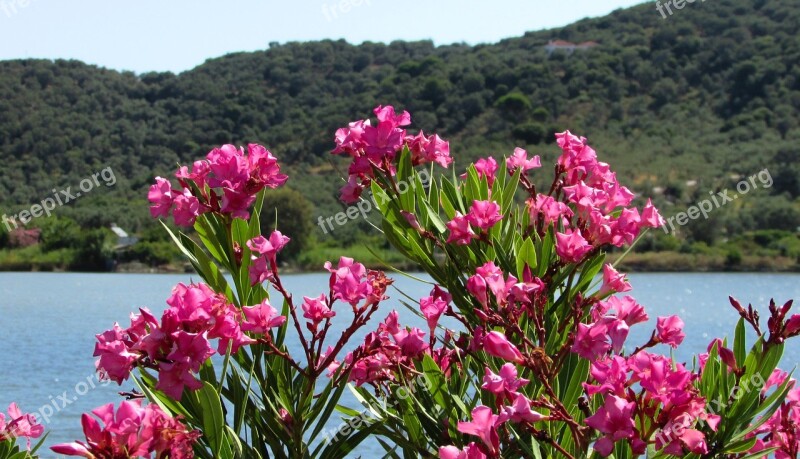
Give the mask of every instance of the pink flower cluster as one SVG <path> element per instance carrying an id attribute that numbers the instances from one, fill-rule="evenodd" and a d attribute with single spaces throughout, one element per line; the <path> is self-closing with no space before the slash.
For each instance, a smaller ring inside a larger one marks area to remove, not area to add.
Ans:
<path id="1" fill-rule="evenodd" d="M 800 388 L 798 388 L 794 379 L 789 379 L 790 390 L 785 401 L 777 411 L 761 426 L 752 435 L 757 436 L 756 445 L 749 451 L 753 453 L 772 448 L 777 448 L 774 454 L 776 459 L 794 459 L 800 456 Z M 766 395 L 770 388 L 781 385 L 788 379 L 788 374 L 780 369 L 776 369 L 767 381 L 762 391 Z"/>
<path id="2" fill-rule="evenodd" d="M 277 270 L 277 254 L 290 242 L 290 238 L 275 230 L 268 239 L 263 236 L 259 236 L 248 241 L 246 244 L 252 253 L 251 258 L 251 264 L 249 268 L 249 275 L 251 283 L 254 286 L 272 278 Z"/>
<path id="3" fill-rule="evenodd" d="M 576 136 L 567 131 L 556 135 L 562 153 L 557 162 L 558 177 L 550 194 L 538 194 L 528 200 L 531 220 L 543 229 L 552 224 L 556 224 L 556 252 L 567 263 L 578 263 L 595 248 L 608 244 L 619 247 L 632 242 L 644 227 L 656 228 L 664 225 L 664 220 L 649 200 L 640 213 L 635 207 L 629 207 L 634 197 L 633 192 L 621 185 L 608 164 L 598 161 L 596 153 L 587 143 L 585 138 Z M 564 229 L 558 232 L 558 224 L 563 225 Z"/>
<path id="4" fill-rule="evenodd" d="M 506 276 L 493 262 L 488 262 L 477 268 L 476 273 L 467 280 L 466 290 L 481 304 L 481 309 L 476 308 L 474 312 L 483 323 L 498 324 L 502 322 L 501 318 L 510 322 L 516 322 L 524 312 L 533 313 L 533 309 L 539 294 L 545 292 L 545 285 L 542 280 L 532 275 L 529 268 L 525 268 L 522 281 L 511 275 Z M 501 313 L 502 317 L 497 316 Z"/>
<path id="5" fill-rule="evenodd" d="M 538 154 L 528 159 L 528 152 L 522 148 L 516 147 L 511 157 L 506 158 L 507 173 L 512 176 L 519 168 L 521 174 L 525 174 L 529 171 L 541 167 L 541 160 Z M 486 179 L 490 188 L 497 178 L 496 175 L 499 169 L 498 164 L 496 159 L 490 156 L 486 158 L 479 158 L 474 164 L 475 169 L 479 179 Z M 468 173 L 460 175 L 460 179 L 467 179 Z"/>
<path id="6" fill-rule="evenodd" d="M 430 340 L 426 341 L 424 331 L 416 327 L 410 328 L 400 326 L 398 311 L 392 311 L 379 326 L 377 331 L 368 334 L 365 338 L 363 344 L 347 354 L 342 363 L 335 361 L 329 367 L 329 371 L 334 371 L 342 365 L 351 370 L 350 379 L 358 385 L 371 384 L 377 386 L 387 382 L 396 381 L 400 374 L 410 375 L 407 370 L 414 368 L 414 363 L 428 353 L 445 373 L 449 371 L 454 351 L 447 349 L 431 350 L 434 343 L 434 332 L 440 319 L 450 308 L 451 295 L 436 285 L 427 297 L 420 299 L 420 307 L 430 329 Z M 341 277 L 338 273 L 333 285 L 333 291 L 338 290 L 336 285 Z"/>
<path id="7" fill-rule="evenodd" d="M 627 441 L 635 454 L 644 454 L 649 441 L 657 450 L 680 456 L 690 453 L 703 454 L 708 452 L 704 434 L 696 427 L 697 422 L 704 421 L 710 429 L 716 430 L 720 417 L 706 412 L 706 401 L 692 384 L 699 376 L 686 369 L 683 364 L 674 362 L 670 358 L 641 351 L 629 357 L 611 356 L 592 362 L 589 373 L 596 384 L 583 383 L 587 395 L 601 394 L 604 399 L 603 405 L 596 413 L 585 420 L 586 424 L 603 434 L 594 445 L 595 449 L 604 456 L 609 455 L 617 441 Z M 642 432 L 639 427 L 647 424 L 651 426 L 647 432 Z M 644 423 L 645 418 L 652 422 Z"/>
<path id="8" fill-rule="evenodd" d="M 257 342 L 246 335 L 245 331 L 266 334 L 270 328 L 282 325 L 285 320 L 266 300 L 260 305 L 239 309 L 228 301 L 224 295 L 218 294 L 202 283 L 189 285 L 177 284 L 167 302 L 170 307 L 163 312 L 161 323 L 145 308 L 140 309 L 141 314 L 132 314 L 130 327 L 123 329 L 117 324 L 110 330 L 96 336 L 97 340 L 94 356 L 99 357 L 96 366 L 102 377 L 121 383 L 128 378 L 133 368 L 137 366 L 154 369 L 159 372 L 157 388 L 178 401 L 185 387 L 195 391 L 203 385 L 196 376 L 202 364 L 215 353 L 211 346 L 210 339 L 219 339 L 217 352 L 224 355 L 230 349 L 232 353 L 238 352 L 239 348 Z"/>
<path id="9" fill-rule="evenodd" d="M 26 414 L 21 411 L 16 403 L 11 403 L 8 408 L 8 418 L 0 411 L 0 442 L 12 441 L 13 443 L 18 438 L 26 438 L 28 447 L 30 449 L 30 440 L 40 437 L 44 432 L 44 427 L 40 425 L 33 414 Z"/>
<path id="10" fill-rule="evenodd" d="M 631 326 L 646 322 L 649 318 L 643 306 L 630 296 L 619 297 L 611 296 L 604 300 L 596 301 L 590 313 L 591 323 L 579 323 L 571 351 L 592 362 L 602 358 L 611 352 L 620 353 L 627 338 Z M 647 347 L 661 343 L 674 348 L 678 347 L 686 336 L 683 331 L 684 323 L 678 316 L 657 317 L 656 329 Z M 603 296 L 609 293 L 629 291 L 631 286 L 625 281 L 625 277 L 608 264 L 604 266 L 603 284 L 597 295 Z"/>
<path id="11" fill-rule="evenodd" d="M 411 115 L 405 111 L 398 115 L 393 106 L 378 106 L 373 110 L 379 122 L 374 127 L 370 120 L 361 120 L 350 123 L 348 127 L 338 129 L 335 134 L 336 147 L 331 153 L 336 154 L 347 154 L 353 159 L 348 171 L 349 175 L 348 183 L 341 190 L 341 199 L 348 204 L 357 201 L 374 176 L 373 167 L 391 176 L 395 174 L 395 160 L 398 153 L 406 146 L 411 152 L 413 165 L 435 162 L 443 167 L 448 167 L 452 160 L 449 155 L 449 142 L 442 140 L 438 135 L 426 136 L 421 130 L 416 136 L 408 135 L 404 127 L 411 124 Z"/>
<path id="12" fill-rule="evenodd" d="M 209 152 L 205 160 L 195 161 L 190 172 L 187 166 L 183 166 L 174 174 L 182 189 L 173 189 L 169 180 L 161 177 L 156 177 L 156 183 L 149 188 L 148 199 L 151 203 L 150 211 L 154 218 L 162 217 L 167 218 L 171 213 L 179 226 L 192 226 L 199 215 L 211 211 L 246 219 L 249 217 L 249 208 L 256 199 L 256 194 L 264 188 L 276 188 L 284 184 L 289 177 L 280 173 L 280 167 L 272 153 L 261 145 L 249 144 L 247 155 L 242 147 L 238 149 L 232 145 L 224 145 Z"/>
<path id="13" fill-rule="evenodd" d="M 447 242 L 462 245 L 467 245 L 474 239 L 479 238 L 478 233 L 473 231 L 473 227 L 481 231 L 487 231 L 502 219 L 500 212 L 500 205 L 493 201 L 483 201 L 475 200 L 466 216 L 457 211 L 453 219 L 445 225 L 451 231 Z"/>
<path id="14" fill-rule="evenodd" d="M 392 311 L 380 325 L 378 331 L 369 333 L 359 347 L 346 355 L 342 364 L 351 370 L 350 379 L 359 386 L 366 384 L 377 384 L 387 381 L 393 381 L 402 368 L 414 368 L 410 361 L 420 357 L 429 349 L 429 345 L 425 339 L 425 332 L 417 328 L 402 328 L 398 322 L 398 315 L 397 311 Z M 334 372 L 339 366 L 340 362 L 334 362 L 328 369 Z"/>
<path id="15" fill-rule="evenodd" d="M 83 414 L 81 421 L 87 442 L 79 441 L 52 446 L 52 451 L 69 456 L 78 456 L 88 458 L 151 458 L 153 454 L 158 458 L 169 457 L 173 459 L 190 459 L 194 457 L 193 444 L 201 435 L 199 431 L 190 431 L 178 419 L 170 417 L 155 404 L 142 405 L 140 400 L 122 402 L 116 411 L 112 403 L 99 407 L 91 412 L 100 422 L 88 414 Z"/>
<path id="16" fill-rule="evenodd" d="M 489 407 L 481 405 L 473 409 L 471 413 L 472 421 L 460 421 L 457 426 L 457 430 L 461 433 L 478 437 L 482 443 L 471 443 L 461 450 L 453 446 L 445 446 L 440 448 L 439 453 L 441 459 L 456 458 L 474 458 L 499 457 L 499 438 L 498 429 L 507 422 L 530 425 L 549 418 L 531 408 L 531 400 L 522 394 L 515 392 L 517 388 L 529 382 L 525 380 L 517 379 L 517 370 L 512 364 L 505 364 L 498 375 L 494 374 L 487 368 L 483 388 L 503 397 L 512 397 L 509 405 L 502 405 L 502 398 L 497 402 L 501 404 L 498 415 Z"/>
<path id="17" fill-rule="evenodd" d="M 373 293 L 373 289 L 366 269 L 364 265 L 356 262 L 351 258 L 345 257 L 341 257 L 336 268 L 329 262 L 325 263 L 324 267 L 332 274 L 330 282 L 330 287 L 333 294 L 333 298 L 350 304 L 354 307 L 361 301 L 370 297 Z"/>

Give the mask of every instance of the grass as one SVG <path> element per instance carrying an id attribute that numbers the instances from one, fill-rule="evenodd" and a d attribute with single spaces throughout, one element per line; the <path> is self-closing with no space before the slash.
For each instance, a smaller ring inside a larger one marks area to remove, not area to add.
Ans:
<path id="1" fill-rule="evenodd" d="M 0 271 L 58 271 L 65 270 L 74 263 L 76 257 L 77 251 L 73 249 L 62 249 L 46 252 L 42 252 L 40 245 L 35 245 L 29 247 L 17 249 L 6 249 L 0 250 Z"/>

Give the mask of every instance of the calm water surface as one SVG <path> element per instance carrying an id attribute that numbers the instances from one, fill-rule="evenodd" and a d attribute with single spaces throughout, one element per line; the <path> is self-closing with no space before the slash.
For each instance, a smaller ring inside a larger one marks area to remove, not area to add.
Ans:
<path id="1" fill-rule="evenodd" d="M 132 385 L 101 384 L 94 377 L 94 335 L 108 329 L 116 320 L 126 327 L 129 313 L 144 305 L 159 316 L 174 284 L 193 280 L 189 275 L 25 273 L 0 273 L 0 341 L 3 347 L 0 357 L 0 406 L 3 412 L 10 402 L 16 401 L 25 412 L 48 412 L 44 405 L 57 406 L 46 425 L 49 432 L 48 445 L 81 439 L 80 414 L 110 401 L 119 402 L 118 391 L 134 389 Z M 800 274 L 631 274 L 632 295 L 647 308 L 652 322 L 633 327 L 628 343 L 642 343 L 649 337 L 657 316 L 679 314 L 686 323 L 687 340 L 675 354 L 679 360 L 690 361 L 693 354 L 704 352 L 708 343 L 713 337 L 732 334 L 738 316 L 728 303 L 727 295 L 734 295 L 745 305 L 750 302 L 766 311 L 766 305 L 772 296 L 780 303 L 793 298 L 800 301 Z M 317 296 L 326 289 L 328 276 L 324 274 L 303 274 L 285 277 L 285 284 L 295 297 Z M 372 330 L 393 307 L 400 311 L 402 323 L 426 327 L 396 301 L 389 300 L 365 332 Z M 396 286 L 415 298 L 426 296 L 431 287 L 396 275 Z M 796 341 L 786 351 L 781 367 L 789 369 L 800 364 L 800 345 Z M 372 443 L 363 445 L 358 454 L 369 456 L 381 452 L 380 448 Z M 350 321 L 342 314 L 339 329 Z M 389 295 L 395 299 L 401 296 L 391 289 Z M 43 457 L 56 457 L 45 450 Z M 338 336 L 336 329 L 328 336 Z M 352 399 L 348 404 L 357 405 Z"/>

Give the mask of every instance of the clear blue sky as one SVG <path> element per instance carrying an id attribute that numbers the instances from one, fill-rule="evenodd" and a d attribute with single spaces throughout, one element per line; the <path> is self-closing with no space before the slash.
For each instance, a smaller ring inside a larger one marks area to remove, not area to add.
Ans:
<path id="1" fill-rule="evenodd" d="M 526 31 L 562 26 L 586 17 L 602 16 L 618 8 L 640 4 L 644 0 L 484 0 L 480 1 L 456 0 L 238 0 L 151 0 L 129 1 L 99 0 L 0 0 L 0 60 L 22 58 L 71 58 L 111 68 L 137 71 L 181 71 L 193 68 L 208 59 L 232 52 L 266 49 L 269 42 L 279 42 L 345 38 L 349 42 L 433 39 L 436 44 L 495 42 L 503 38 L 519 36 Z"/>

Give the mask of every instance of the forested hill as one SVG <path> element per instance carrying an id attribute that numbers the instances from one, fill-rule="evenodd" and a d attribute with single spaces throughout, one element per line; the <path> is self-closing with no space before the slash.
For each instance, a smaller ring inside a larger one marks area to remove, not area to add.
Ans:
<path id="1" fill-rule="evenodd" d="M 334 191 L 340 186 L 329 156 L 334 129 L 366 115 L 378 104 L 393 104 L 413 113 L 414 127 L 437 132 L 450 140 L 458 166 L 482 154 L 506 155 L 517 145 L 553 159 L 552 132 L 569 129 L 587 137 L 637 193 L 653 194 L 668 213 L 707 195 L 708 191 L 735 185 L 736 175 L 749 176 L 768 167 L 775 186 L 738 203 L 725 229 L 794 228 L 800 224 L 800 146 L 800 4 L 795 0 L 713 0 L 691 3 L 664 20 L 651 2 L 557 29 L 530 33 L 494 44 L 434 46 L 429 42 L 365 43 L 357 46 L 340 41 L 265 45 L 266 51 L 226 55 L 181 74 L 116 72 L 73 61 L 20 60 L 0 62 L 0 209 L 10 214 L 52 195 L 51 189 L 72 185 L 110 165 L 116 173 L 117 185 L 97 190 L 58 211 L 87 226 L 114 222 L 136 231 L 146 219 L 145 191 L 154 176 L 175 170 L 175 164 L 203 156 L 213 144 L 257 142 L 267 145 L 292 171 L 291 185 L 315 204 L 317 215 L 339 210 Z M 551 40 L 599 43 L 587 50 L 546 52 L 545 45 Z"/>

